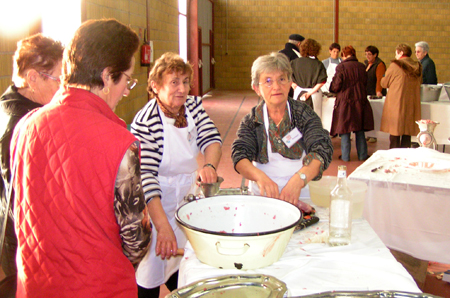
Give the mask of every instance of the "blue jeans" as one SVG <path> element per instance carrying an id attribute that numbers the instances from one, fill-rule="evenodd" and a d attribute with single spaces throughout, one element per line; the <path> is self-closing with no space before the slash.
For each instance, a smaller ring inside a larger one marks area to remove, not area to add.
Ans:
<path id="1" fill-rule="evenodd" d="M 367 143 L 365 138 L 365 134 L 363 130 L 355 132 L 356 142 L 356 146 L 358 158 L 360 160 L 366 160 L 368 156 L 367 151 Z M 352 133 L 346 133 L 344 134 L 340 134 L 341 140 L 341 144 L 342 160 L 345 161 L 350 161 L 351 143 L 350 138 L 350 134 Z"/>

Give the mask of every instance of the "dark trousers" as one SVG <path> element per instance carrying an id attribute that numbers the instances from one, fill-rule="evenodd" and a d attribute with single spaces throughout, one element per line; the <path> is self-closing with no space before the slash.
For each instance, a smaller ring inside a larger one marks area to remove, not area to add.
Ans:
<path id="1" fill-rule="evenodd" d="M 356 142 L 356 146 L 358 158 L 360 160 L 366 160 L 368 156 L 367 143 L 365 137 L 365 133 L 363 130 L 355 132 Z M 346 133 L 344 134 L 340 134 L 341 140 L 341 147 L 342 157 L 341 157 L 343 161 L 350 161 L 350 154 L 351 148 L 350 133 Z"/>
<path id="2" fill-rule="evenodd" d="M 152 288 L 150 289 L 144 288 L 138 285 L 138 298 L 159 298 L 160 291 L 160 287 Z M 171 276 L 165 284 L 169 291 L 172 291 L 176 289 L 178 284 L 178 271 Z"/>
<path id="3" fill-rule="evenodd" d="M 397 136 L 390 135 L 390 149 L 395 148 L 410 148 L 411 146 L 411 136 L 407 135 Z"/>

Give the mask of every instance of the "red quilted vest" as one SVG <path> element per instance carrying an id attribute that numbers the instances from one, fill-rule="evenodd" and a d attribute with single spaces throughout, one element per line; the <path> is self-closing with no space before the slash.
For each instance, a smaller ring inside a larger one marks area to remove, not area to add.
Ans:
<path id="1" fill-rule="evenodd" d="M 11 148 L 19 148 L 17 159 L 18 163 L 15 182 L 16 198 L 15 202 L 16 230 L 18 238 L 18 286 L 17 297 L 137 297 L 137 288 L 134 268 L 122 251 L 121 240 L 113 206 L 115 180 L 119 165 L 128 147 L 136 140 L 132 134 L 127 131 L 125 122 L 118 118 L 102 99 L 85 90 L 71 88 L 66 90 L 61 89 L 50 104 L 28 115 L 25 124 L 28 130 L 18 133 L 16 129 Z"/>

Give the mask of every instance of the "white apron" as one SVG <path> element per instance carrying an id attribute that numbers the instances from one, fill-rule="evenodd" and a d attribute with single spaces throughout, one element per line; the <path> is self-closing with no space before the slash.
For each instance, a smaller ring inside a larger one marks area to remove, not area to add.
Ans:
<path id="1" fill-rule="evenodd" d="M 267 138 L 268 163 L 264 164 L 253 161 L 253 165 L 257 168 L 261 170 L 271 179 L 277 184 L 280 192 L 285 186 L 289 180 L 296 172 L 302 168 L 303 164 L 302 162 L 306 152 L 303 152 L 301 159 L 294 160 L 283 157 L 281 154 L 272 152 L 271 145 L 269 139 L 269 121 L 268 117 L 267 106 L 264 104 L 263 110 L 264 114 L 264 122 Z M 257 183 L 253 181 L 249 181 L 249 190 L 255 195 L 260 195 L 260 191 Z M 308 185 L 301 190 L 300 198 L 309 198 L 309 189 Z M 289 103 L 287 104 L 288 108 L 289 116 L 291 119 Z"/>
<path id="2" fill-rule="evenodd" d="M 322 92 L 320 88 L 318 91 L 311 95 L 314 110 L 319 117 L 322 118 Z M 313 88 L 304 88 L 297 86 L 294 91 L 294 99 L 298 99 L 297 98 L 302 91 L 310 92 Z M 305 98 L 302 96 L 299 100 L 305 101 Z"/>
<path id="3" fill-rule="evenodd" d="M 197 133 L 194 121 L 189 111 L 186 109 L 188 126 L 185 128 L 178 128 L 167 122 L 172 119 L 164 117 L 164 113 L 160 112 L 164 129 L 164 149 L 158 177 L 162 192 L 161 203 L 171 226 L 174 231 L 177 241 L 178 248 L 184 248 L 187 240 L 183 231 L 176 221 L 175 216 L 175 212 L 182 203 L 185 196 L 195 182 L 198 166 L 196 158 L 199 151 L 196 143 Z M 155 288 L 165 283 L 171 275 L 177 271 L 182 258 L 182 256 L 173 256 L 168 260 L 162 260 L 160 256 L 156 256 L 155 251 L 157 236 L 157 231 L 153 228 L 151 242 L 149 251 L 141 262 L 136 273 L 137 282 L 141 287 L 148 288 Z"/>
<path id="4" fill-rule="evenodd" d="M 337 64 L 331 62 L 331 58 L 329 58 L 329 63 L 327 69 L 327 80 L 323 87 L 321 88 L 322 92 L 330 92 L 329 89 L 331 83 L 336 71 Z"/>

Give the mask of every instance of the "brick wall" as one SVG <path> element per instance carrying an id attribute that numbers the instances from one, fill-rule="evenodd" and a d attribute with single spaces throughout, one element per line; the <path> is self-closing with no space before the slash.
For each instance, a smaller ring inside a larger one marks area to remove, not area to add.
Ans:
<path id="1" fill-rule="evenodd" d="M 250 89 L 250 69 L 253 62 L 258 56 L 282 49 L 290 34 L 297 33 L 313 38 L 322 44 L 322 52 L 318 59 L 328 58 L 328 45 L 334 41 L 333 0 L 214 0 L 215 56 L 215 76 L 217 89 Z M 380 57 L 389 65 L 394 56 L 395 46 L 402 41 L 414 46 L 415 41 L 426 40 L 430 45 L 430 55 L 436 63 L 439 83 L 450 81 L 450 71 L 448 55 L 448 49 L 450 45 L 450 22 L 447 17 L 450 12 L 450 0 L 435 1 L 431 0 L 391 0 L 364 1 L 360 0 L 340 0 L 339 21 L 339 42 L 342 46 L 350 44 L 356 48 L 358 58 L 364 61 L 364 48 L 371 44 L 380 48 Z M 146 7 L 148 6 L 148 36 L 153 42 L 155 59 L 168 51 L 178 52 L 178 15 L 177 0 L 84 0 L 86 19 L 113 17 L 132 26 L 139 35 L 142 41 L 147 17 Z M 139 63 L 139 53 L 136 57 L 135 77 L 139 80 L 139 84 L 131 93 L 129 97 L 122 99 L 115 112 L 129 124 L 136 113 L 147 101 L 146 86 L 148 67 L 141 67 Z M 4 91 L 11 82 L 12 65 L 11 58 L 16 48 L 16 42 L 30 33 L 27 28 L 10 35 L 9 28 L 0 27 L 0 90 Z"/>
<path id="2" fill-rule="evenodd" d="M 21 29 L 12 33 L 8 32 L 8 28 L 4 26 L 0 26 L 0 93 L 2 94 L 12 82 L 12 67 L 13 69 L 12 57 L 17 47 L 17 41 L 18 41 L 30 35 L 28 27 Z"/>
<path id="3" fill-rule="evenodd" d="M 149 40 L 153 40 L 154 54 L 155 59 L 160 56 L 165 52 L 170 51 L 178 52 L 178 4 L 177 0 L 118 0 L 114 1 L 94 0 L 86 0 L 86 15 L 87 19 L 96 19 L 105 17 L 110 18 L 114 18 L 126 24 L 130 24 L 133 29 L 137 32 L 143 44 L 144 38 L 144 31 L 147 27 L 147 1 L 148 3 L 148 15 L 149 19 L 148 30 L 148 34 Z M 117 115 L 123 119 L 128 123 L 131 123 L 135 115 L 148 101 L 147 86 L 147 75 L 150 67 L 140 67 L 140 51 L 135 55 L 136 63 L 133 77 L 137 78 L 139 82 L 137 86 L 133 89 L 128 97 L 124 97 L 119 103 L 115 111 Z"/>
<path id="4" fill-rule="evenodd" d="M 217 63 L 215 67 L 216 89 L 250 89 L 250 69 L 253 62 L 259 55 L 282 49 L 290 34 L 295 33 L 315 39 L 322 44 L 321 60 L 328 57 L 328 47 L 334 40 L 334 0 L 215 0 L 215 50 Z M 430 55 L 436 63 L 439 83 L 450 81 L 450 74 L 448 49 L 450 45 L 450 21 L 447 16 L 450 12 L 450 1 L 386 0 L 369 1 L 357 0 L 339 0 L 339 43 L 343 46 L 352 44 L 357 51 L 357 56 L 360 61 L 364 60 L 364 48 L 370 44 L 379 47 L 381 58 L 389 65 L 394 56 L 395 46 L 403 41 L 413 47 L 416 41 L 426 40 L 430 46 Z"/>
<path id="5" fill-rule="evenodd" d="M 178 52 L 178 0 L 116 0 L 112 1 L 98 0 L 83 0 L 84 10 L 83 14 L 86 19 L 114 18 L 126 24 L 129 24 L 138 34 L 143 44 L 144 31 L 147 27 L 147 6 L 148 8 L 149 28 L 148 36 L 153 42 L 155 59 L 160 56 L 165 52 L 170 51 Z M 17 46 L 17 41 L 31 34 L 30 31 L 31 24 L 25 24 L 26 20 L 23 20 L 25 26 L 20 30 L 12 34 L 9 26 L 0 26 L 0 92 L 2 92 L 11 84 L 12 66 L 12 57 Z M 117 115 L 130 124 L 134 116 L 148 101 L 147 86 L 147 76 L 149 68 L 140 66 L 140 52 L 135 55 L 136 61 L 136 65 L 133 76 L 139 80 L 139 84 L 132 91 L 128 97 L 122 99 L 115 111 Z"/>

